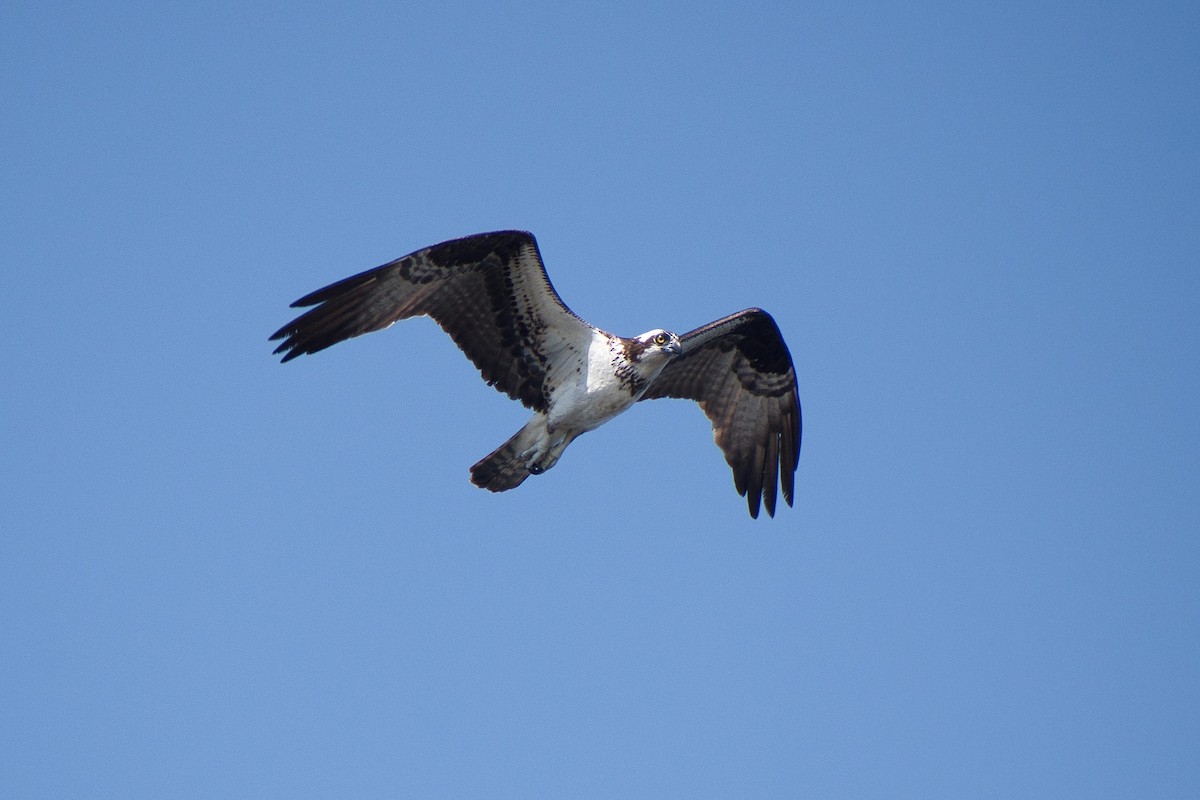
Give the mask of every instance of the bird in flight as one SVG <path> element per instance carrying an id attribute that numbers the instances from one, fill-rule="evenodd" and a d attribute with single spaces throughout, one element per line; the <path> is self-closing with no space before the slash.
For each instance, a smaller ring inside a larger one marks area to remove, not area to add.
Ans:
<path id="1" fill-rule="evenodd" d="M 668 397 L 696 400 L 712 423 L 715 440 L 732 470 L 736 491 L 747 499 L 751 517 L 758 518 L 761 505 L 773 517 L 779 487 L 786 503 L 792 505 L 802 426 L 795 373 L 790 353 L 772 316 L 757 307 L 740 311 L 681 335 L 657 328 L 629 339 L 601 330 L 579 318 L 563 303 L 549 282 L 534 236 L 526 231 L 502 231 L 474 235 L 433 245 L 312 292 L 290 305 L 311 308 L 271 335 L 284 362 L 415 316 L 429 316 L 441 326 L 479 370 L 486 382 L 534 411 L 532 419 L 504 444 L 470 468 L 472 483 L 494 492 L 509 490 L 554 466 L 572 440 L 614 418 L 640 400 Z"/>

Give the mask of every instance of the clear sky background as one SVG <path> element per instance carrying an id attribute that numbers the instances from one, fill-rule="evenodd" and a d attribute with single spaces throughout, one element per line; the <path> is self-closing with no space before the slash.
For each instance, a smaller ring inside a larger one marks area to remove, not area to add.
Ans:
<path id="1" fill-rule="evenodd" d="M 7 797 L 926 797 L 1197 798 L 1200 788 L 1200 7 L 1193 3 L 402 4 L 6 3 L 0 14 L 0 303 L 0 528 L 0 795 Z M 559 293 L 584 319 L 626 336 L 659 326 L 684 331 L 752 304 L 774 313 L 797 363 L 805 420 L 795 508 L 752 522 L 698 407 L 678 400 L 647 403 L 575 443 L 555 469 L 502 496 L 473 488 L 466 470 L 523 425 L 528 412 L 488 387 L 434 323 L 417 319 L 281 367 L 266 337 L 292 316 L 287 303 L 317 287 L 446 238 L 500 228 L 533 230 Z"/>

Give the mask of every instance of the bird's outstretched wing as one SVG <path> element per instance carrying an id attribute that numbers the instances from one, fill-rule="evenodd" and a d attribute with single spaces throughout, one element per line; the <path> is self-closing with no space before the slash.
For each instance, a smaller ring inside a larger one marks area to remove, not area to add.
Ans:
<path id="1" fill-rule="evenodd" d="M 389 326 L 398 320 L 424 315 L 433 318 L 455 341 L 490 384 L 534 410 L 545 411 L 548 404 L 547 374 L 551 360 L 565 349 L 585 348 L 593 329 L 565 306 L 549 282 L 533 234 L 519 231 L 504 231 L 475 235 L 434 245 L 322 288 L 292 303 L 292 307 L 316 306 L 273 333 L 269 340 L 283 340 L 275 351 L 286 362 L 302 354 L 312 354 L 344 340 Z"/>
<path id="2" fill-rule="evenodd" d="M 671 361 L 640 399 L 670 397 L 696 400 L 713 424 L 715 443 L 722 449 L 732 470 L 737 491 L 747 498 L 751 516 L 757 518 L 761 501 L 770 516 L 774 515 L 778 484 L 782 485 L 783 499 L 791 506 L 801 440 L 802 421 L 794 369 L 790 354 L 774 319 L 762 309 L 746 309 L 682 335 L 683 354 Z"/>

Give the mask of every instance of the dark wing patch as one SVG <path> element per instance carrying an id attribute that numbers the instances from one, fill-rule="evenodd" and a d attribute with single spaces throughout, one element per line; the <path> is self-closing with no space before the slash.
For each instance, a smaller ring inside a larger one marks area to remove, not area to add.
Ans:
<path id="1" fill-rule="evenodd" d="M 747 309 L 682 335 L 683 354 L 671 361 L 640 399 L 670 397 L 696 400 L 713 424 L 715 443 L 721 448 L 733 472 L 736 490 L 747 499 L 751 516 L 757 519 L 761 503 L 773 517 L 780 483 L 786 504 L 792 505 L 801 439 L 802 420 L 794 369 L 788 349 L 772 316 L 759 309 Z"/>
<path id="2" fill-rule="evenodd" d="M 292 303 L 292 307 L 316 306 L 276 331 L 269 340 L 283 340 L 274 352 L 286 362 L 302 354 L 312 354 L 344 340 L 387 327 L 401 319 L 424 315 L 432 317 L 454 340 L 490 384 L 531 408 L 545 412 L 548 402 L 547 377 L 550 359 L 562 349 L 575 346 L 593 330 L 564 305 L 548 280 L 534 237 L 527 232 L 506 231 L 476 235 L 441 243 L 319 289 Z"/>

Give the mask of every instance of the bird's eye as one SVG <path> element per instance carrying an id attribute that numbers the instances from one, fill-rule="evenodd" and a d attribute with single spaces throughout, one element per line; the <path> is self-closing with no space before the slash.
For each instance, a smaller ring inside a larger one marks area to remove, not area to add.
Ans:
<path id="1" fill-rule="evenodd" d="M 667 335 L 663 333 L 659 333 L 654 336 L 653 340 L 655 344 L 661 346 L 666 344 L 668 340 Z"/>

